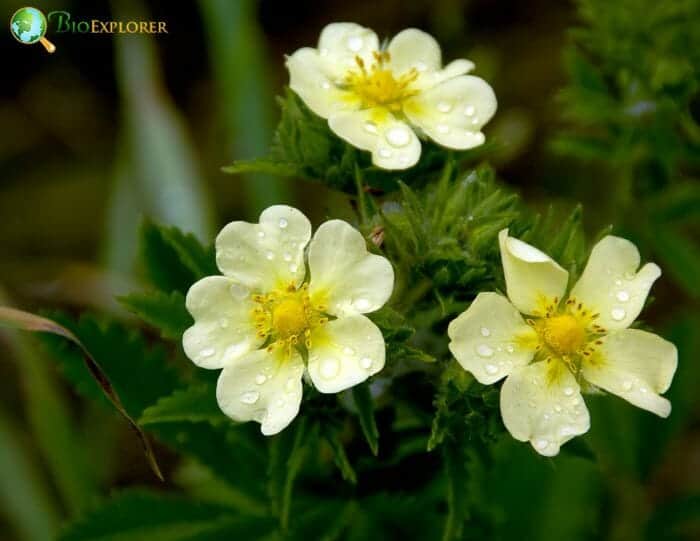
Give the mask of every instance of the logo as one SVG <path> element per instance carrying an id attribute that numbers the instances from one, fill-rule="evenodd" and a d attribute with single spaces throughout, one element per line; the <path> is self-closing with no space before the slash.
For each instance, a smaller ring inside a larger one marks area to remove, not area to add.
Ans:
<path id="1" fill-rule="evenodd" d="M 10 29 L 14 38 L 22 44 L 29 45 L 40 42 L 49 53 L 55 52 L 56 48 L 45 36 L 50 22 L 54 33 L 92 34 L 168 34 L 167 25 L 165 21 L 151 21 L 135 20 L 121 21 L 93 19 L 73 19 L 70 13 L 66 11 L 50 11 L 47 18 L 39 9 L 32 7 L 23 7 L 16 11 L 10 19 Z"/>
<path id="2" fill-rule="evenodd" d="M 31 45 L 38 42 L 42 44 L 48 53 L 53 53 L 56 49 L 55 45 L 45 38 L 48 26 L 47 19 L 41 11 L 33 7 L 24 7 L 17 10 L 12 17 L 10 21 L 10 30 L 15 39 L 21 43 L 27 45 Z"/>

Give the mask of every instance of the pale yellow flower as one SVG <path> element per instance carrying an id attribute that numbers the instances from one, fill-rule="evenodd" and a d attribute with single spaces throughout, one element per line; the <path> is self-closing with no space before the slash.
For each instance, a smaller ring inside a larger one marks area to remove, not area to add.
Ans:
<path id="1" fill-rule="evenodd" d="M 216 262 L 223 275 L 207 277 L 194 284 L 187 293 L 186 306 L 196 322 L 183 335 L 183 346 L 186 354 L 198 366 L 211 369 L 223 368 L 217 384 L 217 400 L 223 412 L 238 422 L 254 420 L 260 423 L 263 434 L 275 434 L 287 426 L 298 413 L 302 396 L 302 378 L 305 374 L 321 393 L 336 393 L 362 382 L 383 368 L 385 360 L 385 344 L 381 332 L 364 314 L 377 310 L 388 300 L 393 288 L 394 272 L 386 258 L 368 253 L 365 241 L 360 233 L 345 221 L 333 220 L 322 223 L 311 240 L 311 224 L 298 209 L 282 205 L 266 208 L 257 224 L 238 221 L 226 225 L 216 238 Z"/>
<path id="2" fill-rule="evenodd" d="M 568 272 L 543 252 L 503 232 L 499 234 L 501 255 L 509 298 L 491 292 L 479 294 L 468 309 L 449 324 L 450 349 L 459 363 L 483 384 L 492 384 L 507 376 L 501 390 L 501 412 L 504 424 L 514 438 L 530 442 L 537 452 L 549 456 L 556 455 L 564 442 L 589 430 L 590 418 L 580 391 L 596 387 L 617 395 L 637 406 L 663 417 L 670 415 L 671 403 L 661 396 L 669 387 L 677 366 L 677 350 L 673 344 L 652 333 L 629 328 L 642 309 L 652 284 L 662 273 L 657 265 L 648 263 L 638 270 L 641 256 L 634 244 L 622 238 L 607 236 L 594 246 L 583 274 L 567 296 Z"/>
<path id="3" fill-rule="evenodd" d="M 496 112 L 496 99 L 492 88 L 480 78 L 467 74 L 475 65 L 466 59 L 456 60 L 443 68 L 439 44 L 431 36 L 417 29 L 408 29 L 399 33 L 383 49 L 374 31 L 352 23 L 333 23 L 323 28 L 317 49 L 307 47 L 297 50 L 287 60 L 291 87 L 313 112 L 326 119 L 332 131 L 355 147 L 372 152 L 373 164 L 386 169 L 405 169 L 415 164 L 420 157 L 421 145 L 417 135 L 427 137 L 448 148 L 466 150 L 483 144 L 484 136 L 481 129 Z"/>

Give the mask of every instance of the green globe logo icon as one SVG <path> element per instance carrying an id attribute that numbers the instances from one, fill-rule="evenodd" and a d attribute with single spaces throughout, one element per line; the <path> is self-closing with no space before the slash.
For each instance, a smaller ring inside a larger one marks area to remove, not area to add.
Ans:
<path id="1" fill-rule="evenodd" d="M 56 49 L 54 45 L 44 37 L 47 30 L 47 20 L 44 14 L 39 10 L 33 7 L 23 7 L 16 11 L 13 15 L 10 21 L 10 29 L 12 34 L 16 40 L 23 44 L 29 45 L 40 42 L 49 53 L 53 53 Z"/>

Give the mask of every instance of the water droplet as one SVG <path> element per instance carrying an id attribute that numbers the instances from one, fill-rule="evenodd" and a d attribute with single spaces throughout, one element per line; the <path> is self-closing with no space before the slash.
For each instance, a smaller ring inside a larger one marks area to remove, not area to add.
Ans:
<path id="1" fill-rule="evenodd" d="M 576 430 L 573 427 L 569 426 L 562 426 L 559 430 L 559 432 L 560 436 L 564 437 L 571 436 L 576 434 Z"/>
<path id="2" fill-rule="evenodd" d="M 371 304 L 369 300 L 362 298 L 357 298 L 353 303 L 356 309 L 361 311 L 369 309 L 371 306 Z"/>
<path id="3" fill-rule="evenodd" d="M 244 286 L 238 283 L 234 283 L 229 287 L 229 291 L 232 296 L 237 299 L 243 299 L 247 297 L 249 293 L 248 289 Z"/>
<path id="4" fill-rule="evenodd" d="M 475 112 L 475 110 L 474 106 L 468 105 L 470 106 L 466 106 L 464 110 L 464 114 L 467 116 L 472 116 Z"/>
<path id="5" fill-rule="evenodd" d="M 575 392 L 573 388 L 571 387 L 565 387 L 563 390 L 564 395 L 568 396 L 572 396 L 574 393 Z"/>
<path id="6" fill-rule="evenodd" d="M 475 116 L 472 120 L 471 123 L 473 125 L 478 125 L 480 122 L 479 118 Z"/>
<path id="7" fill-rule="evenodd" d="M 272 260 L 274 259 L 274 253 L 270 251 L 269 250 L 266 254 L 266 259 L 271 261 Z"/>
<path id="8" fill-rule="evenodd" d="M 427 65 L 423 62 L 417 62 L 415 65 L 416 70 L 420 72 L 423 72 L 427 70 L 428 69 Z"/>
<path id="9" fill-rule="evenodd" d="M 440 101 L 437 106 L 438 111 L 442 113 L 447 113 L 452 109 L 452 105 L 449 102 L 445 101 Z"/>
<path id="10" fill-rule="evenodd" d="M 489 337 L 491 333 L 489 329 L 485 327 L 481 327 L 480 331 L 482 336 L 485 337 Z"/>
<path id="11" fill-rule="evenodd" d="M 618 279 L 615 280 L 615 285 L 620 286 L 622 285 L 622 280 Z"/>
<path id="12" fill-rule="evenodd" d="M 351 51 L 356 52 L 360 51 L 363 46 L 363 39 L 358 36 L 350 36 L 347 41 L 347 46 Z"/>
<path id="13" fill-rule="evenodd" d="M 263 374 L 258 374 L 255 378 L 255 383 L 259 385 L 261 385 L 265 383 L 267 379 L 267 377 Z"/>
<path id="14" fill-rule="evenodd" d="M 620 321 L 624 319 L 626 315 L 626 311 L 622 308 L 618 307 L 612 309 L 611 314 L 612 318 L 616 321 Z"/>
<path id="15" fill-rule="evenodd" d="M 224 318 L 221 318 L 219 322 L 219 326 L 223 329 L 227 328 L 229 326 L 229 322 L 228 319 Z"/>
<path id="16" fill-rule="evenodd" d="M 258 237 L 263 238 L 265 237 L 265 232 L 263 231 L 258 231 Z"/>
<path id="17" fill-rule="evenodd" d="M 386 148 L 383 148 L 379 150 L 379 155 L 384 158 L 388 158 L 392 156 L 392 151 Z"/>
<path id="18" fill-rule="evenodd" d="M 410 136 L 408 132 L 405 128 L 401 127 L 392 127 L 387 133 L 386 138 L 390 144 L 396 147 L 402 147 L 406 145 L 410 142 Z"/>
<path id="19" fill-rule="evenodd" d="M 645 387 L 640 387 L 640 392 L 644 394 L 648 393 L 648 389 Z"/>
<path id="20" fill-rule="evenodd" d="M 374 134 L 378 133 L 378 129 L 376 124 L 372 121 L 366 121 L 364 124 L 364 130 L 368 132 Z"/>
<path id="21" fill-rule="evenodd" d="M 624 291 L 619 291 L 616 296 L 617 300 L 621 302 L 625 302 L 629 301 L 630 297 L 629 293 L 628 292 L 623 290 Z"/>
<path id="22" fill-rule="evenodd" d="M 472 138 L 474 142 L 475 145 L 479 145 L 483 144 L 485 140 L 485 136 L 483 133 L 479 132 L 480 133 L 476 133 L 472 134 Z"/>
<path id="23" fill-rule="evenodd" d="M 259 393 L 256 391 L 249 391 L 242 394 L 240 399 L 242 403 L 250 405 L 255 403 L 258 401 L 259 397 Z"/>
<path id="24" fill-rule="evenodd" d="M 323 90 L 329 90 L 331 86 L 329 82 L 325 81 L 324 81 L 321 86 Z"/>
<path id="25" fill-rule="evenodd" d="M 529 401 L 528 404 L 529 407 L 533 409 L 536 407 L 536 403 L 533 401 Z"/>
<path id="26" fill-rule="evenodd" d="M 263 409 L 260 409 L 253 413 L 253 420 L 260 423 L 264 422 L 267 417 L 267 411 Z"/>
<path id="27" fill-rule="evenodd" d="M 205 358 L 213 356 L 216 352 L 215 348 L 209 347 L 211 348 L 206 348 L 200 351 L 200 356 Z"/>
<path id="28" fill-rule="evenodd" d="M 325 379 L 331 379 L 337 376 L 340 370 L 340 365 L 337 359 L 331 358 L 327 358 L 322 361 L 320 367 L 320 372 L 321 376 Z"/>
<path id="29" fill-rule="evenodd" d="M 492 375 L 496 374 L 499 370 L 497 366 L 492 364 L 487 364 L 485 367 L 485 369 L 487 373 Z"/>
<path id="30" fill-rule="evenodd" d="M 559 404 L 555 404 L 554 409 L 557 413 L 560 413 L 562 410 L 563 409 L 561 405 Z"/>
<path id="31" fill-rule="evenodd" d="M 493 349 L 487 345 L 486 344 L 482 344 L 477 347 L 477 354 L 483 357 L 491 357 L 494 353 Z"/>
<path id="32" fill-rule="evenodd" d="M 628 271 L 624 273 L 624 278 L 627 280 L 633 280 L 635 277 L 635 273 L 630 271 Z"/>
<path id="33" fill-rule="evenodd" d="M 373 363 L 372 359 L 368 357 L 363 357 L 359 362 L 362 368 L 366 369 L 370 369 Z"/>
<path id="34" fill-rule="evenodd" d="M 289 252 L 283 254 L 283 259 L 287 262 L 288 262 L 292 260 L 292 256 Z"/>
<path id="35" fill-rule="evenodd" d="M 513 345 L 509 344 L 506 349 L 508 353 L 513 353 L 515 349 Z"/>
<path id="36" fill-rule="evenodd" d="M 298 380 L 295 379 L 290 377 L 287 381 L 285 385 L 285 388 L 288 393 L 293 393 L 296 387 L 296 384 Z"/>
<path id="37" fill-rule="evenodd" d="M 623 381 L 622 387 L 624 391 L 631 391 L 633 387 L 633 383 L 630 381 L 625 381 L 624 383 Z"/>
<path id="38" fill-rule="evenodd" d="M 283 407 L 286 403 L 286 401 L 282 398 L 278 398 L 276 402 L 276 406 L 280 408 Z"/>
<path id="39" fill-rule="evenodd" d="M 351 348 L 346 346 L 345 348 L 344 346 L 343 352 L 345 355 L 350 356 L 354 355 L 355 351 Z"/>
<path id="40" fill-rule="evenodd" d="M 550 443 L 548 440 L 544 439 L 537 439 L 535 443 L 535 447 L 540 450 L 543 450 L 548 447 Z"/>
<path id="41" fill-rule="evenodd" d="M 298 265 L 296 264 L 291 264 L 289 267 L 290 272 L 295 273 L 296 273 L 298 269 Z"/>
<path id="42" fill-rule="evenodd" d="M 442 134 L 447 134 L 450 130 L 449 126 L 448 126 L 444 124 L 440 124 L 438 125 L 437 126 L 437 131 Z"/>
<path id="43" fill-rule="evenodd" d="M 288 220 L 284 218 L 280 218 L 279 222 L 278 224 L 280 228 L 285 229 L 288 225 Z"/>

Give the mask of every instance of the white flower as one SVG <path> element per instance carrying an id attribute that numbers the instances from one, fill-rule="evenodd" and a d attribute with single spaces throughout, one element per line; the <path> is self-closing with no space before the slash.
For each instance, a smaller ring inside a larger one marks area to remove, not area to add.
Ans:
<path id="1" fill-rule="evenodd" d="M 504 424 L 514 438 L 530 442 L 540 454 L 555 456 L 564 442 L 589 430 L 589 414 L 581 395 L 581 389 L 601 388 L 662 417 L 667 417 L 671 410 L 671 403 L 661 396 L 669 387 L 677 366 L 677 350 L 673 344 L 652 333 L 628 328 L 641 311 L 653 282 L 661 275 L 658 265 L 648 263 L 638 270 L 641 256 L 634 244 L 622 238 L 607 236 L 595 245 L 582 275 L 566 298 L 568 273 L 551 258 L 536 248 L 509 236 L 507 229 L 499 233 L 501 255 L 509 298 L 490 292 L 479 294 L 468 309 L 449 324 L 450 349 L 459 363 L 483 384 L 492 384 L 507 376 L 501 390 L 501 412 Z"/>
<path id="2" fill-rule="evenodd" d="M 421 146 L 416 133 L 423 135 L 446 147 L 463 150 L 481 145 L 485 141 L 481 129 L 496 112 L 496 99 L 492 88 L 480 78 L 466 74 L 474 67 L 474 63 L 463 59 L 454 61 L 443 68 L 440 47 L 433 37 L 417 29 L 407 29 L 395 36 L 385 48 L 381 48 L 376 34 L 371 30 L 352 23 L 333 23 L 323 28 L 317 49 L 303 47 L 287 58 L 291 89 L 296 92 L 311 110 L 328 121 L 331 130 L 354 146 L 371 152 L 373 164 L 386 169 L 405 169 L 415 164 L 420 157 Z"/>
<path id="3" fill-rule="evenodd" d="M 267 208 L 261 215 L 258 224 L 236 221 L 225 226 L 216 239 L 216 262 L 223 275 L 206 277 L 193 285 L 187 294 L 186 306 L 196 322 L 183 335 L 183 346 L 186 354 L 198 366 L 211 369 L 223 368 L 217 384 L 217 399 L 222 411 L 236 421 L 258 421 L 265 435 L 276 434 L 290 423 L 298 413 L 302 396 L 302 377 L 306 374 L 321 393 L 336 393 L 362 382 L 383 368 L 385 359 L 385 344 L 380 330 L 363 314 L 377 310 L 388 300 L 393 288 L 394 272 L 386 258 L 368 253 L 363 236 L 347 223 L 339 220 L 326 221 L 318 229 L 311 241 L 311 223 L 298 209 L 281 205 Z"/>

